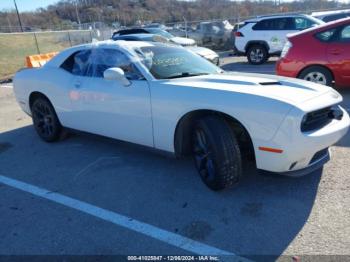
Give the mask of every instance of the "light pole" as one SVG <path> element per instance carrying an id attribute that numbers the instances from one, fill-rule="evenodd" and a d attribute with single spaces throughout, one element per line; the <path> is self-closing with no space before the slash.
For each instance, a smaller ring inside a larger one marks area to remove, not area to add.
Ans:
<path id="1" fill-rule="evenodd" d="M 22 32 L 23 32 L 23 29 L 20 17 L 16 2 L 16 0 L 14 0 L 14 3 L 17 15 L 20 27 Z"/>

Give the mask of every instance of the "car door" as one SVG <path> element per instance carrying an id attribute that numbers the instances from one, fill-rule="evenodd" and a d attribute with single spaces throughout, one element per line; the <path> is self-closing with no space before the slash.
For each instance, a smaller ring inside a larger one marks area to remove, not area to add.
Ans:
<path id="1" fill-rule="evenodd" d="M 77 77 L 73 85 L 71 100 L 73 111 L 76 112 L 76 128 L 88 132 L 118 139 L 148 146 L 153 146 L 153 137 L 150 94 L 148 83 L 131 61 L 126 54 L 116 49 L 100 48 L 92 49 L 87 68 L 83 77 Z M 103 73 L 107 68 L 118 67 L 124 70 L 125 75 L 130 81 L 130 85 L 126 86 L 119 81 L 115 80 L 108 80 L 103 77 Z"/>
<path id="2" fill-rule="evenodd" d="M 60 65 L 60 69 L 57 74 L 54 74 L 51 80 L 59 85 L 62 88 L 56 89 L 61 92 L 56 94 L 57 100 L 62 101 L 68 100 L 63 103 L 56 103 L 56 110 L 61 123 L 66 127 L 71 128 L 79 129 L 80 125 L 79 121 L 80 117 L 80 111 L 77 111 L 72 108 L 72 101 L 77 100 L 79 95 L 76 91 L 81 85 L 85 77 L 84 75 L 86 70 L 87 70 L 88 60 L 92 51 L 88 49 L 81 49 L 74 52 Z"/>
<path id="3" fill-rule="evenodd" d="M 272 33 L 269 40 L 270 40 L 271 53 L 276 53 L 281 52 L 287 40 L 287 34 L 288 34 L 295 31 L 294 21 L 292 17 L 284 17 L 280 18 L 277 18 L 273 19 L 273 28 Z"/>
<path id="4" fill-rule="evenodd" d="M 327 51 L 327 57 L 330 64 L 332 64 L 333 70 L 336 76 L 336 80 L 337 84 L 342 85 L 350 85 L 350 24 L 338 29 L 335 38 L 328 44 Z"/>
<path id="5" fill-rule="evenodd" d="M 258 22 L 253 26 L 252 27 L 252 35 L 250 35 L 250 40 L 255 41 L 262 41 L 267 43 L 269 47 L 269 53 L 271 53 L 275 51 L 274 45 L 271 40 L 274 37 L 275 33 L 273 26 L 273 23 L 274 19 L 265 19 Z M 237 40 L 244 40 L 244 38 L 237 38 Z"/>

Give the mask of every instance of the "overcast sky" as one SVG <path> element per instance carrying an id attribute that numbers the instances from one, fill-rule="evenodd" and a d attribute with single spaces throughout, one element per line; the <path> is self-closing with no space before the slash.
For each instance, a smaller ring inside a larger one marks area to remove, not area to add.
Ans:
<path id="1" fill-rule="evenodd" d="M 35 10 L 40 7 L 44 7 L 44 8 L 51 4 L 58 2 L 58 0 L 16 0 L 18 8 L 20 12 L 27 11 L 31 11 Z M 5 9 L 13 9 L 14 7 L 14 1 L 12 0 L 0 0 L 0 10 Z M 349 2 L 350 0 L 339 0 L 339 2 Z M 282 2 L 288 2 L 293 0 L 282 0 Z"/>

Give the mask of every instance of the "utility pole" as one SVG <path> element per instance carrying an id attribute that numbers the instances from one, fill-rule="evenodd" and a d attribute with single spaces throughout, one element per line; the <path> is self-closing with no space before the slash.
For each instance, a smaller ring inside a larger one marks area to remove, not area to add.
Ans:
<path id="1" fill-rule="evenodd" d="M 14 1 L 14 3 L 17 15 L 20 27 L 22 32 L 23 32 L 23 29 L 20 17 L 16 2 L 15 0 Z"/>
<path id="2" fill-rule="evenodd" d="M 79 27 L 80 30 L 81 28 L 81 23 L 78 10 L 78 5 L 77 0 L 75 2 L 75 10 L 76 14 Z"/>

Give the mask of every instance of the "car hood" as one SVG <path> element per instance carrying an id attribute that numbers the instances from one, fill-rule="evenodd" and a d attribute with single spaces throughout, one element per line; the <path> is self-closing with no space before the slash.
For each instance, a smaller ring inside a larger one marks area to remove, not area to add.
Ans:
<path id="1" fill-rule="evenodd" d="M 302 80 L 283 77 L 258 74 L 240 73 L 227 73 L 212 75 L 208 75 L 175 79 L 170 80 L 167 84 L 171 84 L 181 86 L 186 86 L 209 89 L 235 92 L 261 96 L 277 100 L 296 106 L 302 105 L 303 108 L 306 108 L 304 104 L 307 101 L 323 95 L 329 92 L 330 98 L 330 102 L 337 100 L 341 101 L 341 95 L 330 87 Z"/>
<path id="2" fill-rule="evenodd" d="M 173 37 L 172 39 L 171 37 L 171 41 L 172 41 L 177 44 L 184 46 L 192 46 L 196 44 L 195 40 L 189 38 L 179 37 Z"/>
<path id="3" fill-rule="evenodd" d="M 195 53 L 203 57 L 212 57 L 216 56 L 217 58 L 218 54 L 217 53 L 210 49 L 204 47 L 192 46 L 188 46 L 190 47 L 185 47 L 189 50 L 190 50 Z"/>

